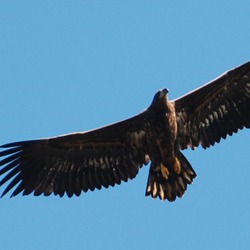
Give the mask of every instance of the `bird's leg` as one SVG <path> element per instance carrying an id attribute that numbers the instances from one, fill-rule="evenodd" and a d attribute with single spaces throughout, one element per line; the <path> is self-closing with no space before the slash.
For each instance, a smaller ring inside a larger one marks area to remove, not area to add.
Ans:
<path id="1" fill-rule="evenodd" d="M 161 171 L 163 177 L 167 180 L 169 175 L 169 171 L 167 167 L 162 163 L 160 163 L 160 167 Z"/>
<path id="2" fill-rule="evenodd" d="M 175 173 L 180 174 L 181 172 L 181 166 L 180 162 L 176 156 L 175 158 L 174 165 L 174 169 Z"/>

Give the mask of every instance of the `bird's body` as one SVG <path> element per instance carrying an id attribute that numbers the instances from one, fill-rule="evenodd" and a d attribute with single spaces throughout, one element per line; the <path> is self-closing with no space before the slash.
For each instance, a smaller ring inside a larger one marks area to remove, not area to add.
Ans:
<path id="1" fill-rule="evenodd" d="M 188 184 L 191 184 L 196 175 L 190 164 L 180 151 L 188 147 L 195 148 L 200 145 L 206 148 L 241 129 L 250 127 L 250 62 L 232 70 L 204 86 L 176 100 L 168 100 L 168 90 L 164 89 L 157 92 L 150 106 L 143 112 L 129 119 L 94 130 L 51 138 L 5 144 L 1 147 L 6 149 L 0 153 L 3 158 L 0 162 L 0 173 L 3 177 L 0 182 L 0 186 L 7 182 L 9 182 L 2 196 L 16 186 L 16 190 L 12 193 L 13 197 L 21 192 L 25 195 L 32 193 L 48 195 L 52 193 L 62 196 L 66 193 L 70 197 L 74 195 L 78 196 L 84 191 L 105 188 L 134 178 L 142 166 L 151 162 L 146 194 L 166 200 L 172 201 L 184 194 Z"/>

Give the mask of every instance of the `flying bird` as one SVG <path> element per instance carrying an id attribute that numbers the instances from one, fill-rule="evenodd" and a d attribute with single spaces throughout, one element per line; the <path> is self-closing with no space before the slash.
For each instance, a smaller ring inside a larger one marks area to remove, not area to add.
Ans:
<path id="1" fill-rule="evenodd" d="M 200 145 L 205 149 L 217 143 L 241 129 L 250 127 L 250 61 L 226 73 L 205 85 L 175 100 L 168 100 L 168 89 L 162 89 L 156 93 L 150 106 L 138 115 L 123 121 L 90 131 L 69 134 L 56 137 L 10 143 L 1 146 L 0 177 L 1 175 L 0 186 L 7 184 L 2 196 L 14 188 L 11 196 L 15 196 L 22 192 L 23 195 L 33 194 L 37 196 L 43 194 L 47 196 L 53 193 L 61 197 L 66 193 L 70 198 L 74 195 L 79 196 L 82 192 L 109 187 L 134 178 L 141 167 L 150 163 L 149 173 L 146 190 L 146 196 L 158 197 L 162 200 L 174 201 L 178 197 L 182 197 L 187 188 L 187 185 L 192 183 L 197 174 L 181 151 L 189 147 L 194 149 Z"/>

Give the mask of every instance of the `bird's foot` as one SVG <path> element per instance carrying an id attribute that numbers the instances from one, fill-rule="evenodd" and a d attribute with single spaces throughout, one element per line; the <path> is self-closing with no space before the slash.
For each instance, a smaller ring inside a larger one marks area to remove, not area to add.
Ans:
<path id="1" fill-rule="evenodd" d="M 180 174 L 181 172 L 181 166 L 180 162 L 177 157 L 175 157 L 174 168 L 175 173 Z"/>
<path id="2" fill-rule="evenodd" d="M 169 176 L 169 171 L 167 167 L 162 163 L 160 163 L 161 172 L 164 178 L 167 180 Z"/>

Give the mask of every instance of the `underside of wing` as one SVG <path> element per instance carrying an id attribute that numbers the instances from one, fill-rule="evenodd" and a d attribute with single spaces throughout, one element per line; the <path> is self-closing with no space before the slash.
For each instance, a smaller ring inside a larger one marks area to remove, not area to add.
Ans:
<path id="1" fill-rule="evenodd" d="M 147 111 L 136 116 L 121 122 L 98 129 L 87 132 L 71 134 L 57 137 L 30 141 L 19 142 L 3 145 L 4 151 L 0 152 L 0 157 L 4 157 L 0 162 L 0 175 L 3 175 L 0 185 L 8 183 L 6 188 L 2 196 L 15 187 L 12 197 L 22 192 L 27 195 L 33 192 L 36 196 L 41 194 L 48 195 L 53 194 L 63 196 L 66 192 L 69 197 L 75 195 L 79 196 L 82 191 L 86 192 L 90 190 L 105 188 L 119 184 L 123 181 L 134 178 L 138 172 L 139 168 L 148 163 L 147 150 L 147 143 L 145 138 L 144 123 L 147 118 Z"/>
<path id="2" fill-rule="evenodd" d="M 228 72 L 204 86 L 174 101 L 176 110 L 179 134 L 179 144 L 181 149 L 184 149 L 188 147 L 194 148 L 201 144 L 205 149 L 216 142 L 220 142 L 221 138 L 225 139 L 227 135 L 231 135 L 241 129 L 250 127 L 250 62 L 245 64 Z"/>

